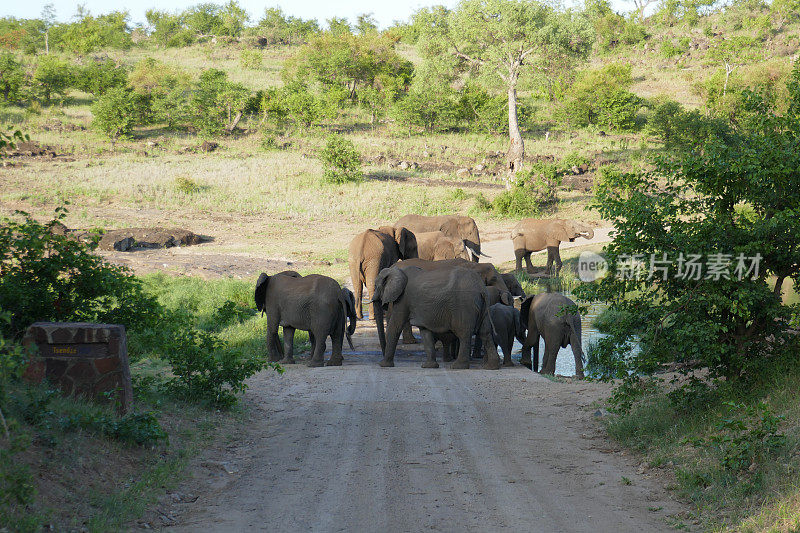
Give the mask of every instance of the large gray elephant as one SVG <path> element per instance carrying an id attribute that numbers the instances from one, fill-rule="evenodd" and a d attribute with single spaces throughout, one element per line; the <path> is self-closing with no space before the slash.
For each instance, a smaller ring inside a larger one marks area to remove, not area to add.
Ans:
<path id="1" fill-rule="evenodd" d="M 501 347 L 503 354 L 503 366 L 513 366 L 511 356 L 515 337 L 523 345 L 526 337 L 526 326 L 522 320 L 520 311 L 514 307 L 506 305 L 502 303 L 496 303 L 490 307 L 490 314 L 494 328 L 493 334 L 493 338 L 495 345 Z"/>
<path id="2" fill-rule="evenodd" d="M 433 231 L 441 231 L 447 236 L 463 240 L 465 245 L 472 253 L 472 261 L 478 262 L 481 250 L 479 231 L 475 222 L 471 217 L 455 215 L 433 216 L 428 216 L 413 214 L 403 216 L 397 222 L 394 227 L 405 227 L 415 233 L 421 233 Z"/>
<path id="3" fill-rule="evenodd" d="M 256 308 L 267 315 L 267 342 L 270 362 L 293 363 L 293 340 L 296 329 L 308 331 L 312 347 L 312 356 L 308 365 L 314 367 L 324 365 L 325 340 L 330 336 L 332 343 L 332 351 L 328 366 L 342 365 L 342 352 L 343 338 L 347 338 L 349 345 L 353 349 L 351 337 L 355 330 L 357 320 L 353 293 L 348 288 L 341 288 L 336 281 L 329 277 L 315 274 L 301 277 L 295 272 L 287 272 L 270 276 L 263 272 L 259 277 L 255 289 Z M 278 340 L 278 326 L 283 326 L 283 358 L 281 359 Z"/>
<path id="4" fill-rule="evenodd" d="M 520 272 L 522 260 L 524 258 L 528 272 L 532 272 L 533 268 L 530 258 L 532 252 L 540 251 L 546 248 L 548 253 L 547 270 L 550 273 L 554 262 L 558 273 L 562 266 L 559 248 L 561 242 L 568 241 L 572 242 L 580 236 L 591 240 L 594 236 L 594 230 L 586 224 L 572 220 L 558 219 L 540 219 L 528 218 L 520 221 L 512 230 L 511 237 L 514 246 L 516 261 L 516 270 Z"/>
<path id="5" fill-rule="evenodd" d="M 541 374 L 554 374 L 558 349 L 571 345 L 575 361 L 575 371 L 578 378 L 584 378 L 580 316 L 573 301 L 560 293 L 542 293 L 528 298 L 521 304 L 521 318 L 528 330 L 523 346 L 522 364 L 537 372 L 539 360 L 539 337 L 544 337 L 545 347 L 541 370 Z M 533 348 L 533 358 L 531 358 L 531 348 Z"/>
<path id="6" fill-rule="evenodd" d="M 426 368 L 437 368 L 435 348 L 435 335 L 452 334 L 459 340 L 458 356 L 451 368 L 469 368 L 469 350 L 471 337 L 475 331 L 487 344 L 487 357 L 483 367 L 487 369 L 499 369 L 499 357 L 491 339 L 491 321 L 488 311 L 488 299 L 481 277 L 474 271 L 459 268 L 428 271 L 413 267 L 400 268 L 399 264 L 381 271 L 376 281 L 373 300 L 377 305 L 376 325 L 384 357 L 380 364 L 385 367 L 394 366 L 394 355 L 403 325 L 408 321 L 420 329 L 428 360 L 422 366 Z M 391 305 L 391 313 L 385 332 L 383 325 L 383 306 Z"/>
<path id="7" fill-rule="evenodd" d="M 391 266 L 399 260 L 417 257 L 417 250 L 416 239 L 413 233 L 405 228 L 396 228 L 386 226 L 377 230 L 369 229 L 355 236 L 349 246 L 348 263 L 356 301 L 356 314 L 359 319 L 363 318 L 362 303 L 362 291 L 365 284 L 370 297 L 373 293 L 375 278 L 382 269 Z M 370 316 L 374 318 L 375 314 L 373 305 L 370 311 Z"/>
<path id="8" fill-rule="evenodd" d="M 470 261 L 472 257 L 471 251 L 465 245 L 463 240 L 459 238 L 450 237 L 439 231 L 415 233 L 418 254 L 418 258 L 425 260 L 434 261 L 459 258 Z"/>

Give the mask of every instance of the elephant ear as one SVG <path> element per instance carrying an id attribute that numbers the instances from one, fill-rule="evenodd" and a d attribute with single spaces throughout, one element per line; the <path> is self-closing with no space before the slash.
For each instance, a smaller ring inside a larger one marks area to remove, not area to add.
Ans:
<path id="1" fill-rule="evenodd" d="M 532 304 L 533 300 L 535 296 L 528 296 L 522 303 L 520 309 L 520 318 L 523 324 L 529 324 L 529 318 L 530 308 Z"/>
<path id="2" fill-rule="evenodd" d="M 418 257 L 418 250 L 416 238 L 413 232 L 404 227 L 400 227 L 398 231 L 398 236 L 397 241 L 402 255 L 403 255 L 402 259 L 409 259 Z"/>
<path id="3" fill-rule="evenodd" d="M 444 239 L 440 239 L 435 246 L 434 251 L 434 258 L 445 259 L 451 259 L 455 257 L 455 251 L 453 247 L 452 243 Z"/>
<path id="4" fill-rule="evenodd" d="M 254 296 L 257 310 L 263 313 L 265 308 L 265 302 L 266 292 L 269 280 L 269 276 L 265 273 L 262 272 L 259 277 L 256 284 L 255 288 L 255 292 Z"/>
<path id="5" fill-rule="evenodd" d="M 460 237 L 459 224 L 457 218 L 450 218 L 443 222 L 440 227 L 439 230 L 447 236 L 450 237 Z"/>
<path id="6" fill-rule="evenodd" d="M 568 241 L 575 238 L 574 235 L 569 233 L 567 228 L 563 222 L 552 225 L 547 235 L 546 244 L 548 246 L 559 246 L 560 242 Z"/>
<path id="7" fill-rule="evenodd" d="M 513 306 L 513 298 L 510 292 L 506 291 L 500 291 L 500 294 L 499 301 L 505 305 L 514 307 Z"/>
<path id="8" fill-rule="evenodd" d="M 383 286 L 383 290 L 381 296 L 381 303 L 384 305 L 395 301 L 401 296 L 406 287 L 408 280 L 407 274 L 397 267 L 393 267 L 382 271 L 381 274 L 386 273 L 385 282 Z M 376 288 L 377 286 L 377 279 L 376 281 Z"/>
<path id="9" fill-rule="evenodd" d="M 390 236 L 393 240 L 395 237 L 395 228 L 391 226 L 380 226 L 377 230 L 378 232 L 383 233 Z"/>

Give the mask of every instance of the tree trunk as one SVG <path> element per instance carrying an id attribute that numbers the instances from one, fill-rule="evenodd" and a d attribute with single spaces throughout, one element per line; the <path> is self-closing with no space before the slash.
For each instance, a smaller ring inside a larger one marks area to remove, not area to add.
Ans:
<path id="1" fill-rule="evenodd" d="M 507 165 L 508 177 L 506 180 L 506 188 L 511 190 L 514 174 L 522 168 L 522 163 L 524 155 L 524 146 L 518 122 L 517 107 L 516 80 L 509 85 L 508 94 L 509 129 L 510 143 L 507 155 Z"/>
<path id="2" fill-rule="evenodd" d="M 46 54 L 49 55 L 49 30 L 45 32 L 45 44 Z"/>
<path id="3" fill-rule="evenodd" d="M 228 125 L 226 129 L 227 129 L 229 133 L 234 131 L 238 125 L 242 117 L 242 112 L 238 112 L 231 123 Z"/>

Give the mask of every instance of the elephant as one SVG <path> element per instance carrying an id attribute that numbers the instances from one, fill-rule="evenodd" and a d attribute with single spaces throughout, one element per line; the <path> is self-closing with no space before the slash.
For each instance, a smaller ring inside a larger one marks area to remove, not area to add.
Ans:
<path id="1" fill-rule="evenodd" d="M 486 255 L 481 253 L 481 249 L 479 233 L 476 223 L 471 217 L 454 215 L 434 216 L 426 216 L 414 214 L 408 214 L 398 220 L 394 227 L 405 227 L 415 233 L 421 233 L 433 231 L 441 231 L 447 236 L 463 240 L 465 245 L 470 250 L 473 262 L 478 262 L 480 255 Z"/>
<path id="2" fill-rule="evenodd" d="M 532 252 L 540 251 L 546 248 L 548 252 L 547 271 L 551 272 L 552 266 L 555 261 L 557 272 L 560 272 L 562 265 L 559 249 L 560 243 L 564 241 L 572 242 L 580 236 L 591 240 L 594 236 L 594 230 L 589 226 L 580 222 L 562 219 L 541 219 L 528 218 L 520 221 L 513 229 L 511 235 L 515 251 L 516 263 L 516 271 L 521 271 L 521 264 L 524 257 L 528 272 L 534 270 L 530 258 Z"/>
<path id="3" fill-rule="evenodd" d="M 496 304 L 500 303 L 504 305 L 513 307 L 514 303 L 512 294 L 508 291 L 502 290 L 496 287 L 492 286 L 493 287 L 487 287 L 487 294 L 489 298 L 489 305 L 492 306 Z"/>
<path id="4" fill-rule="evenodd" d="M 507 287 L 509 292 L 511 293 L 512 297 L 517 298 L 525 299 L 526 294 L 514 273 L 502 273 L 501 276 Z"/>
<path id="5" fill-rule="evenodd" d="M 440 231 L 415 233 L 418 252 L 418 258 L 433 261 L 459 258 L 467 260 L 471 260 L 472 255 L 470 250 L 465 246 L 464 241 L 459 238 L 449 237 Z"/>
<path id="6" fill-rule="evenodd" d="M 353 347 L 351 335 L 355 332 L 357 318 L 353 293 L 348 288 L 341 288 L 335 280 L 326 276 L 314 274 L 303 277 L 291 272 L 270 276 L 262 272 L 256 284 L 254 297 L 257 309 L 267 316 L 267 342 L 270 362 L 294 363 L 293 352 L 294 333 L 296 329 L 307 330 L 312 346 L 312 356 L 308 364 L 312 367 L 323 366 L 326 337 L 331 336 L 332 352 L 327 365 L 339 367 L 342 363 L 342 352 L 343 338 L 347 338 L 351 351 Z M 283 326 L 283 359 L 280 359 L 280 347 L 278 341 L 278 326 Z"/>
<path id="7" fill-rule="evenodd" d="M 576 303 L 560 293 L 542 293 L 523 300 L 520 311 L 522 322 L 527 326 L 527 334 L 524 342 L 521 363 L 534 371 L 538 370 L 539 356 L 539 336 L 544 337 L 545 351 L 542 361 L 541 374 L 554 374 L 558 349 L 571 345 L 575 360 L 576 377 L 584 378 L 583 366 L 584 356 L 582 349 L 580 314 L 575 310 Z M 533 348 L 533 359 L 531 359 L 531 348 Z"/>
<path id="8" fill-rule="evenodd" d="M 399 263 L 381 271 L 376 280 L 373 300 L 377 305 L 376 325 L 384 357 L 379 365 L 386 367 L 394 366 L 395 351 L 403 325 L 407 322 L 419 327 L 427 356 L 423 368 L 437 368 L 434 336 L 452 334 L 459 340 L 458 358 L 450 367 L 454 369 L 470 368 L 469 348 L 472 335 L 476 330 L 487 346 L 487 357 L 483 365 L 484 369 L 498 369 L 500 365 L 498 355 L 491 338 L 492 325 L 488 310 L 488 296 L 478 273 L 462 268 L 426 270 L 416 267 L 401 268 Z M 383 325 L 383 306 L 391 306 L 391 315 L 385 331 Z"/>
<path id="9" fill-rule="evenodd" d="M 523 345 L 526 337 L 526 326 L 522 320 L 520 311 L 512 306 L 505 305 L 500 302 L 491 306 L 489 311 L 494 328 L 493 335 L 493 339 L 495 346 L 499 346 L 502 350 L 503 354 L 503 366 L 513 366 L 511 355 L 515 338 Z"/>
<path id="10" fill-rule="evenodd" d="M 374 281 L 381 269 L 391 266 L 399 260 L 417 257 L 417 250 L 416 239 L 413 233 L 405 228 L 397 228 L 386 226 L 377 230 L 369 229 L 355 236 L 350 243 L 348 259 L 350 273 L 356 301 L 356 314 L 359 319 L 363 319 L 362 303 L 362 291 L 365 284 L 371 298 L 374 288 Z M 374 305 L 371 310 L 371 317 L 375 316 Z"/>

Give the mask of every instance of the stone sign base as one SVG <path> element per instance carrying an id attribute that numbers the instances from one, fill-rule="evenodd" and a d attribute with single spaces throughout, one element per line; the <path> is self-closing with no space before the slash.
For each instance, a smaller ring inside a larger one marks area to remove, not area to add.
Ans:
<path id="1" fill-rule="evenodd" d="M 23 377 L 30 382 L 39 383 L 44 379 L 58 386 L 65 395 L 78 395 L 104 402 L 113 401 L 122 413 L 131 412 L 133 399 L 129 364 L 127 353 L 125 327 L 120 325 L 81 323 L 62 323 L 36 322 L 27 329 L 23 342 L 25 346 L 36 345 L 39 351 L 32 359 Z"/>

